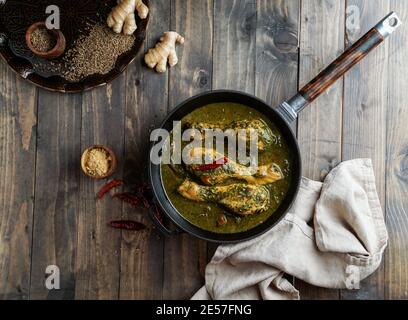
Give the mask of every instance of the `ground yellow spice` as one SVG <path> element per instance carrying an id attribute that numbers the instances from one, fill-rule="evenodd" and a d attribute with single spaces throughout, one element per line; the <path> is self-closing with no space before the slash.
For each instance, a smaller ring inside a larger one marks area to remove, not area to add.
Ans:
<path id="1" fill-rule="evenodd" d="M 51 50 L 55 47 L 57 42 L 49 33 L 46 28 L 38 28 L 31 33 L 30 38 L 31 43 L 36 50 L 40 52 L 47 52 Z"/>
<path id="2" fill-rule="evenodd" d="M 95 177 L 100 177 L 106 175 L 110 169 L 112 164 L 112 160 L 111 157 L 107 151 L 101 148 L 93 148 L 87 152 L 85 159 L 85 168 L 88 174 Z"/>

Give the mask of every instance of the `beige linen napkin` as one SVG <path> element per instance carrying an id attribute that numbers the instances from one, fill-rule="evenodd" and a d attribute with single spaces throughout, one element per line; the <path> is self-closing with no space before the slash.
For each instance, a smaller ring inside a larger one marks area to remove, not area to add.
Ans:
<path id="1" fill-rule="evenodd" d="M 375 271 L 381 262 L 383 252 L 387 244 L 388 237 L 380 204 L 376 190 L 375 181 L 371 160 L 367 159 L 358 159 L 342 163 L 330 172 L 323 183 L 313 181 L 303 178 L 298 196 L 291 210 L 278 225 L 265 234 L 255 239 L 237 244 L 220 246 L 206 269 L 205 286 L 198 291 L 192 299 L 299 299 L 299 292 L 283 275 L 288 274 L 316 286 L 341 289 L 359 289 L 359 282 Z"/>

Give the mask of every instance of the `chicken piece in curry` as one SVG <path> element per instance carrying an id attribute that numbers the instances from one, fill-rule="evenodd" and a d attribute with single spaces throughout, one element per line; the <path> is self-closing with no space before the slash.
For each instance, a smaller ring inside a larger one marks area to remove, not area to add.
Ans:
<path id="1" fill-rule="evenodd" d="M 249 107 L 234 103 L 216 103 L 196 109 L 182 119 L 182 127 L 196 129 L 200 136 L 198 140 L 204 139 L 207 129 L 235 130 L 242 129 L 248 130 L 257 129 L 259 134 L 258 139 L 258 165 L 251 167 L 239 163 L 228 158 L 227 149 L 225 155 L 211 148 L 197 147 L 190 150 L 190 155 L 200 157 L 213 156 L 214 162 L 208 161 L 201 164 L 188 164 L 184 163 L 180 165 L 162 164 L 161 169 L 162 180 L 167 197 L 175 208 L 184 218 L 197 227 L 216 233 L 239 233 L 252 229 L 267 220 L 279 207 L 284 200 L 292 179 L 291 165 L 292 161 L 289 149 L 284 138 L 278 128 L 261 113 Z M 190 142 L 182 142 L 184 147 Z"/>
<path id="2" fill-rule="evenodd" d="M 214 149 L 196 148 L 192 148 L 189 153 L 190 158 L 203 159 L 207 158 L 214 159 L 215 164 L 219 159 L 223 159 L 223 163 L 209 170 L 201 170 L 201 168 L 206 166 L 198 165 L 186 165 L 187 169 L 198 178 L 206 185 L 215 185 L 220 184 L 229 179 L 245 180 L 248 184 L 259 185 L 264 185 L 273 183 L 279 180 L 283 179 L 283 174 L 278 165 L 274 163 L 266 165 L 254 167 L 245 166 L 230 160 L 223 155 L 218 153 Z"/>
<path id="3" fill-rule="evenodd" d="M 206 130 L 209 129 L 213 130 L 218 129 L 224 131 L 228 130 L 232 130 L 237 139 L 245 140 L 243 141 L 248 148 L 250 144 L 251 130 L 256 130 L 258 135 L 258 139 L 257 146 L 258 150 L 263 151 L 269 146 L 277 142 L 277 138 L 264 120 L 257 118 L 259 119 L 243 120 L 239 120 L 233 121 L 229 123 L 221 122 L 207 122 L 185 123 L 184 128 L 199 130 L 199 136 L 191 136 L 194 138 L 204 139 L 206 134 Z M 246 134 L 239 135 L 240 130 Z"/>
<path id="4" fill-rule="evenodd" d="M 267 210 L 269 206 L 269 192 L 266 187 L 257 185 L 242 184 L 233 184 L 222 186 L 202 186 L 188 179 L 186 179 L 180 186 L 178 190 L 181 195 L 187 199 L 199 202 L 213 202 L 218 203 L 226 208 L 231 212 L 244 216 L 259 213 Z"/>

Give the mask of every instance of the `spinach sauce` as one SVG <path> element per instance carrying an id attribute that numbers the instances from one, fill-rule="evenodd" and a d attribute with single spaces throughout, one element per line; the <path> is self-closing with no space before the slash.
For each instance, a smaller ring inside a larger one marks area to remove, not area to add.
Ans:
<path id="1" fill-rule="evenodd" d="M 202 229 L 217 233 L 237 233 L 246 231 L 255 227 L 261 224 L 271 216 L 281 204 L 288 190 L 291 179 L 291 159 L 289 149 L 282 135 L 276 127 L 261 113 L 249 107 L 240 104 L 230 103 L 215 103 L 197 109 L 182 119 L 182 126 L 184 123 L 203 122 L 212 123 L 217 122 L 230 123 L 236 120 L 244 120 L 263 119 L 271 129 L 277 139 L 277 143 L 259 153 L 259 165 L 264 165 L 275 163 L 279 165 L 284 175 L 284 179 L 266 186 L 269 190 L 270 194 L 270 206 L 267 211 L 248 216 L 240 216 L 236 214 L 228 212 L 225 208 L 215 203 L 196 202 L 186 199 L 179 194 L 177 189 L 182 183 L 188 173 L 182 174 L 177 173 L 168 165 L 161 165 L 161 171 L 162 179 L 164 188 L 170 201 L 180 214 L 191 223 Z M 221 214 L 226 215 L 228 222 L 224 225 L 220 226 L 217 222 L 217 220 Z M 193 180 L 202 185 L 200 181 L 189 176 Z"/>

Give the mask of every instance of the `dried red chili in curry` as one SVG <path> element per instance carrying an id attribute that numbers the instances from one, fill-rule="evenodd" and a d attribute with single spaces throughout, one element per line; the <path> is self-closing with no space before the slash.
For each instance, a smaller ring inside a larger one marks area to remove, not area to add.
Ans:
<path id="1" fill-rule="evenodd" d="M 224 157 L 217 160 L 210 164 L 200 165 L 194 166 L 194 170 L 203 171 L 207 171 L 216 169 L 220 167 L 221 167 L 227 163 L 228 163 L 228 158 L 224 156 Z"/>

